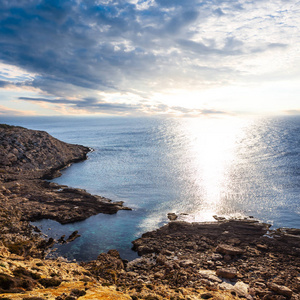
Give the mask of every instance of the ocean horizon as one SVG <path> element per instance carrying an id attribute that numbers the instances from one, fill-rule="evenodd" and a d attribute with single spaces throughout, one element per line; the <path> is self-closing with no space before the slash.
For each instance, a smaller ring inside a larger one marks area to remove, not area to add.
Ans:
<path id="1" fill-rule="evenodd" d="M 55 238 L 78 230 L 82 237 L 69 244 L 57 246 L 57 254 L 65 256 L 69 259 L 84 260 L 95 259 L 99 253 L 116 248 L 124 259 L 132 259 L 138 256 L 131 249 L 131 242 L 145 232 L 156 229 L 168 222 L 167 213 L 179 214 L 179 219 L 193 222 L 214 221 L 213 215 L 228 217 L 245 217 L 252 216 L 263 222 L 272 224 L 272 228 L 287 227 L 300 229 L 300 116 L 246 118 L 229 116 L 211 118 L 101 117 L 1 117 L 1 123 L 21 126 L 31 129 L 46 131 L 53 136 L 65 142 L 84 145 L 93 149 L 88 155 L 88 159 L 62 170 L 62 176 L 53 180 L 53 182 L 87 190 L 88 192 L 106 197 L 114 201 L 124 201 L 124 205 L 131 207 L 133 211 L 120 211 L 114 215 L 99 214 L 84 221 L 65 225 L 49 220 L 34 222 L 46 234 Z"/>

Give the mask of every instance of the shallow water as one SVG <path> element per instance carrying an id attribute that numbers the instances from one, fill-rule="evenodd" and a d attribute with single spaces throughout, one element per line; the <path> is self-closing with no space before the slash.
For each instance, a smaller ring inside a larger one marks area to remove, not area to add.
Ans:
<path id="1" fill-rule="evenodd" d="M 123 258 L 132 259 L 137 255 L 130 250 L 132 241 L 144 232 L 155 229 L 167 222 L 167 213 L 172 212 L 190 214 L 184 218 L 190 221 L 211 221 L 213 215 L 247 216 L 251 215 L 276 227 L 300 227 L 300 117 L 287 117 L 246 119 L 231 117 L 195 119 L 137 118 L 119 118 L 17 118 L 0 120 L 7 123 L 46 131 L 63 141 L 85 145 L 93 148 L 88 160 L 74 165 L 63 171 L 63 176 L 54 180 L 58 183 L 85 189 L 92 194 L 98 194 L 116 201 L 123 200 L 126 206 L 132 207 L 134 211 L 120 211 L 115 215 L 106 215 L 100 214 L 78 223 L 63 225 L 47 220 L 36 222 L 47 234 L 59 236 L 78 230 L 82 236 L 71 244 L 59 246 L 58 253 L 63 254 L 72 259 L 87 260 L 96 258 L 99 253 L 114 248 L 119 250 Z"/>

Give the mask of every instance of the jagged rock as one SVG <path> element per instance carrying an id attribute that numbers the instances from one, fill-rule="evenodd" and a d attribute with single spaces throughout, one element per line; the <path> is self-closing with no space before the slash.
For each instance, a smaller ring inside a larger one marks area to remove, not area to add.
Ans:
<path id="1" fill-rule="evenodd" d="M 80 237 L 80 235 L 79 235 L 77 230 L 75 231 L 68 237 L 66 241 L 67 243 L 70 242 L 74 241 L 76 238 Z"/>
<path id="2" fill-rule="evenodd" d="M 195 264 L 191 259 L 188 259 L 184 260 L 179 260 L 178 262 L 181 267 L 185 267 L 192 266 Z"/>
<path id="3" fill-rule="evenodd" d="M 11 162 L 16 162 L 17 161 L 17 157 L 12 153 L 8 153 L 7 157 L 6 155 L 7 160 L 9 160 Z"/>
<path id="4" fill-rule="evenodd" d="M 293 291 L 287 287 L 286 286 L 278 285 L 274 283 L 269 283 L 268 286 L 271 290 L 281 295 L 288 296 L 286 297 L 291 297 L 293 293 Z"/>
<path id="5" fill-rule="evenodd" d="M 179 217 L 174 213 L 168 213 L 168 215 L 167 215 L 169 220 L 173 221 L 177 219 Z"/>
<path id="6" fill-rule="evenodd" d="M 111 284 L 115 284 L 117 281 L 119 276 L 118 271 L 124 270 L 124 264 L 120 257 L 120 256 L 117 250 L 109 250 L 108 253 L 101 253 L 97 258 L 97 260 L 86 263 L 82 263 L 82 267 L 83 266 L 94 275 L 96 276 L 100 276 L 105 279 L 109 281 Z"/>
<path id="7" fill-rule="evenodd" d="M 225 256 L 224 254 L 224 261 L 228 262 L 229 261 L 232 259 L 230 255 L 226 254 Z"/>
<path id="8" fill-rule="evenodd" d="M 168 256 L 170 256 L 174 254 L 174 253 L 166 249 L 163 249 L 161 252 L 161 254 Z"/>
<path id="9" fill-rule="evenodd" d="M 212 270 L 200 270 L 199 273 L 201 276 L 205 278 L 211 282 L 213 282 L 222 283 L 222 279 L 220 279 L 220 278 L 216 276 L 216 272 Z"/>
<path id="10" fill-rule="evenodd" d="M 156 259 L 156 263 L 162 265 L 164 265 L 167 260 L 165 255 L 161 254 L 159 254 Z"/>
<path id="11" fill-rule="evenodd" d="M 63 224 L 73 222 L 80 221 L 98 213 L 114 214 L 121 209 L 130 209 L 123 206 L 123 202 L 113 202 L 106 198 L 92 195 L 81 189 L 70 188 L 41 180 L 45 178 L 49 179 L 53 178 L 58 171 L 74 162 L 85 160 L 90 149 L 84 146 L 65 143 L 56 139 L 45 132 L 0 124 L 0 172 L 1 194 L 0 200 L 4 200 L 3 195 L 7 196 L 3 205 L 5 207 L 14 206 L 14 211 L 18 210 L 22 214 L 21 221 L 34 221 L 47 218 L 55 220 Z"/>
<path id="12" fill-rule="evenodd" d="M 53 247 L 54 243 L 55 245 L 55 240 L 53 238 L 49 238 L 47 242 L 46 243 L 46 247 L 49 248 Z"/>
<path id="13" fill-rule="evenodd" d="M 219 289 L 220 288 L 223 290 L 228 290 L 233 291 L 238 295 L 243 297 L 247 297 L 245 296 L 249 295 L 249 285 L 245 284 L 245 283 L 240 281 L 236 282 L 227 282 L 225 281 L 219 285 Z"/>
<path id="14" fill-rule="evenodd" d="M 65 235 L 62 235 L 58 240 L 57 242 L 61 244 L 63 244 L 67 242 L 63 239 L 65 239 Z"/>

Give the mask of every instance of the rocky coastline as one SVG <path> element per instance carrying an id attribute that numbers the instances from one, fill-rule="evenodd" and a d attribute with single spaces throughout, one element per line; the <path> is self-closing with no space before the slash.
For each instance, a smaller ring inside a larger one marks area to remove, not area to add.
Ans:
<path id="1" fill-rule="evenodd" d="M 11 126 L 2 124 L 0 127 L 0 184 L 1 198 L 5 197 L 5 206 L 9 208 L 18 208 L 21 214 L 21 221 L 34 221 L 42 219 L 52 219 L 64 224 L 83 220 L 93 215 L 100 213 L 113 214 L 120 210 L 129 208 L 123 206 L 123 202 L 113 202 L 109 199 L 100 196 L 92 195 L 81 189 L 73 188 L 49 182 L 44 179 L 52 179 L 61 175 L 59 171 L 67 167 L 72 163 L 81 161 L 87 159 L 87 154 L 92 149 L 79 145 L 73 145 L 62 142 L 54 138 L 45 132 L 25 129 L 21 127 Z"/>
<path id="2" fill-rule="evenodd" d="M 143 234 L 141 238 L 133 241 L 133 248 L 141 257 L 131 262 L 122 259 L 116 250 L 101 253 L 96 260 L 82 263 L 68 262 L 62 258 L 46 259 L 46 254 L 56 242 L 52 239 L 46 239 L 29 222 L 45 218 L 56 220 L 62 224 L 82 220 L 99 213 L 113 214 L 122 209 L 129 209 L 120 202 L 113 202 L 108 199 L 90 194 L 83 190 L 55 184 L 44 180 L 59 176 L 59 171 L 72 163 L 86 159 L 90 149 L 84 146 L 67 144 L 56 139 L 44 132 L 0 124 L 0 300 L 34 300 L 135 299 L 155 300 L 166 299 L 180 300 L 207 299 L 262 299 L 269 300 L 300 299 L 300 229 L 282 229 L 272 230 L 268 224 L 261 223 L 253 219 L 231 220 L 220 218 L 214 223 L 189 223 L 177 221 L 175 214 L 170 214 L 172 221 L 159 229 Z M 71 242 L 80 235 L 75 231 L 68 239 L 61 238 L 60 242 Z"/>

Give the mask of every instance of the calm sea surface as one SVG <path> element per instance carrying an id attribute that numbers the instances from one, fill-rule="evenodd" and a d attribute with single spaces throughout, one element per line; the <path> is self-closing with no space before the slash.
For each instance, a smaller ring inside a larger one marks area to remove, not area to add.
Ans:
<path id="1" fill-rule="evenodd" d="M 101 195 L 116 201 L 122 201 L 134 211 L 120 211 L 114 215 L 99 214 L 81 222 L 65 225 L 48 220 L 35 222 L 48 236 L 59 237 L 63 234 L 68 235 L 77 229 L 82 236 L 72 243 L 58 247 L 58 253 L 66 256 L 70 259 L 85 260 L 95 259 L 99 253 L 114 248 L 120 251 L 122 258 L 132 259 L 137 256 L 131 249 L 131 241 L 137 238 L 144 232 L 155 229 L 167 222 L 167 213 L 172 212 L 189 214 L 180 218 L 190 221 L 211 221 L 213 215 L 232 216 L 252 216 L 266 222 L 273 224 L 273 228 L 282 227 L 300 228 L 300 117 L 288 117 L 245 119 L 233 117 L 198 119 L 170 118 L 29 118 L 15 118 L 1 117 L 0 122 L 15 125 L 20 125 L 31 129 L 44 130 L 60 140 L 92 147 L 95 151 L 90 153 L 88 160 L 75 164 L 63 171 L 63 176 L 54 180 L 58 183 L 85 189 L 90 193 Z"/>

